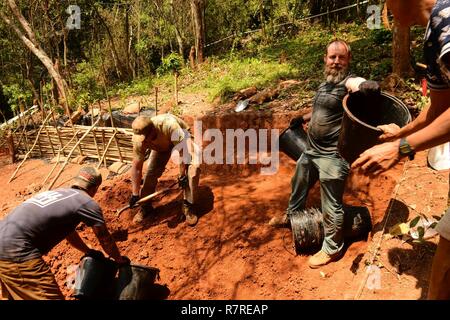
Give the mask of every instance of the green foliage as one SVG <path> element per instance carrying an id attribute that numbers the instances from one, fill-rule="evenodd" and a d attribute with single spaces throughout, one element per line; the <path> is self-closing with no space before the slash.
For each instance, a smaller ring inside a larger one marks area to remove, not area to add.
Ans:
<path id="1" fill-rule="evenodd" d="M 127 96 L 138 95 L 148 95 L 153 86 L 153 79 L 150 77 L 146 77 L 144 78 L 136 79 L 129 84 L 127 83 L 120 83 L 108 91 L 110 96 L 118 96 L 122 98 L 126 98 Z"/>
<path id="2" fill-rule="evenodd" d="M 85 107 L 103 97 L 101 85 L 101 77 L 99 73 L 99 69 L 94 67 L 89 62 L 83 61 L 77 65 L 76 72 L 73 76 L 74 90 L 75 88 L 74 97 L 74 103 L 79 106 Z"/>
<path id="3" fill-rule="evenodd" d="M 247 58 L 243 59 L 217 60 L 201 66 L 200 77 L 190 88 L 193 91 L 202 91 L 206 90 L 211 100 L 219 96 L 224 100 L 230 97 L 237 91 L 251 86 L 255 86 L 260 88 L 273 83 L 277 80 L 291 78 L 296 74 L 295 68 L 291 68 L 288 64 L 280 64 L 277 62 L 264 61 L 257 58 Z"/>
<path id="4" fill-rule="evenodd" d="M 5 96 L 7 97 L 9 106 L 13 111 L 17 111 L 18 109 L 19 100 L 22 100 L 25 104 L 26 105 L 30 106 L 32 102 L 32 92 L 21 87 L 17 84 L 14 84 L 10 85 L 3 85 L 3 91 Z"/>
<path id="5" fill-rule="evenodd" d="M 157 71 L 158 75 L 163 75 L 170 72 L 171 73 L 178 73 L 181 69 L 184 63 L 183 59 L 182 55 L 181 57 L 178 53 L 170 53 L 170 54 L 162 59 L 162 62 L 160 66 Z"/>

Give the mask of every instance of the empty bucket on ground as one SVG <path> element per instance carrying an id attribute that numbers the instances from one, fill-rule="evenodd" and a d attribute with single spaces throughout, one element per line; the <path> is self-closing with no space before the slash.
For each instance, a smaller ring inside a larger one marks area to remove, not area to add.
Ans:
<path id="1" fill-rule="evenodd" d="M 320 249 L 324 239 L 323 213 L 318 209 L 316 208 L 306 208 L 308 209 L 295 211 L 290 214 L 289 215 L 293 238 L 295 249 L 297 254 L 304 254 L 311 253 Z M 345 240 L 349 240 L 366 237 L 372 228 L 370 213 L 366 207 L 362 207 L 344 206 L 344 222 L 343 231 Z"/>

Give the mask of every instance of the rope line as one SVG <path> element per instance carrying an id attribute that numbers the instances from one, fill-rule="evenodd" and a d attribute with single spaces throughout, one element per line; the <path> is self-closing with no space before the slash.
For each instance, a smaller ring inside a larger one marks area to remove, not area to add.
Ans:
<path id="1" fill-rule="evenodd" d="M 394 202 L 397 198 L 399 190 L 401 185 L 405 179 L 405 175 L 407 171 L 409 160 L 406 160 L 401 178 L 395 187 L 392 200 L 389 205 L 389 206 L 385 222 L 383 228 L 381 232 L 380 238 L 374 251 L 372 257 L 368 266 L 373 265 L 379 250 L 380 250 L 381 246 L 384 236 L 385 232 L 392 210 Z M 356 294 L 355 295 L 354 300 L 358 300 L 361 296 L 363 292 L 367 282 L 369 274 L 367 271 L 360 285 Z"/>
<path id="2" fill-rule="evenodd" d="M 305 17 L 298 19 L 297 19 L 293 22 L 288 22 L 280 24 L 274 26 L 274 28 L 280 27 L 286 25 L 293 24 L 296 22 L 308 20 L 318 17 L 341 11 L 345 10 L 365 4 L 369 2 L 369 0 L 368 0 L 361 2 L 350 5 L 330 11 L 325 12 L 318 14 Z M 236 35 L 238 34 L 234 34 L 228 36 L 224 38 L 205 45 L 205 47 L 208 47 L 213 45 L 224 41 L 230 38 L 238 36 Z M 243 32 L 242 34 L 248 34 L 258 32 L 262 30 L 261 28 L 257 29 Z"/>

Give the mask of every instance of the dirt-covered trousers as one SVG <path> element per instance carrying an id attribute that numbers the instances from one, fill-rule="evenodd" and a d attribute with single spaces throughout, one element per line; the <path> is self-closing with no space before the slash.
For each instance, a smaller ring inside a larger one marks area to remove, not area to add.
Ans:
<path id="1" fill-rule="evenodd" d="M 147 195 L 151 194 L 155 192 L 158 180 L 162 175 L 169 160 L 171 155 L 171 151 L 163 152 L 159 152 L 152 149 L 149 159 L 147 172 L 145 176 L 140 196 L 143 197 Z M 199 183 L 200 175 L 200 170 L 199 166 L 194 164 L 190 164 L 187 173 L 188 183 L 184 190 L 184 200 L 188 201 L 191 204 L 195 204 L 197 199 L 197 192 Z"/>
<path id="2" fill-rule="evenodd" d="M 54 276 L 49 267 L 41 257 L 27 261 L 18 263 L 10 261 L 0 260 L 0 283 L 3 297 L 12 300 L 65 300 L 59 288 Z"/>
<path id="3" fill-rule="evenodd" d="M 322 245 L 322 250 L 329 255 L 337 254 L 343 247 L 344 243 L 343 234 L 344 210 L 343 209 L 343 196 L 346 179 L 349 173 L 349 164 L 337 154 L 324 156 L 320 155 L 308 150 L 301 156 L 297 162 L 295 173 L 291 181 L 292 191 L 289 202 L 287 212 L 304 209 L 306 204 L 307 195 L 311 187 L 319 180 L 321 193 L 321 203 L 324 225 L 324 241 Z"/>

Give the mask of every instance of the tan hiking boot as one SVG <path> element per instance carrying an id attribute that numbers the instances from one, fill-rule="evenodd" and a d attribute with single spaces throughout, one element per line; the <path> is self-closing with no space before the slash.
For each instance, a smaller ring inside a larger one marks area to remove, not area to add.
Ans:
<path id="1" fill-rule="evenodd" d="M 145 206 L 141 207 L 137 214 L 135 215 L 133 219 L 133 223 L 138 224 L 143 223 L 141 222 L 154 212 L 154 208 L 151 206 Z"/>
<path id="2" fill-rule="evenodd" d="M 271 226 L 276 227 L 289 227 L 290 223 L 290 221 L 288 216 L 285 212 L 283 215 L 274 217 L 270 220 L 268 224 Z"/>
<path id="3" fill-rule="evenodd" d="M 186 223 L 190 226 L 195 226 L 198 221 L 198 217 L 194 214 L 193 209 L 193 205 L 186 201 L 184 201 L 183 206 L 183 213 L 186 219 Z"/>
<path id="4" fill-rule="evenodd" d="M 328 254 L 321 250 L 318 252 L 310 257 L 308 261 L 309 267 L 314 269 L 327 264 L 333 261 L 337 260 L 341 257 L 341 253 L 336 254 L 332 256 L 328 255 Z"/>

